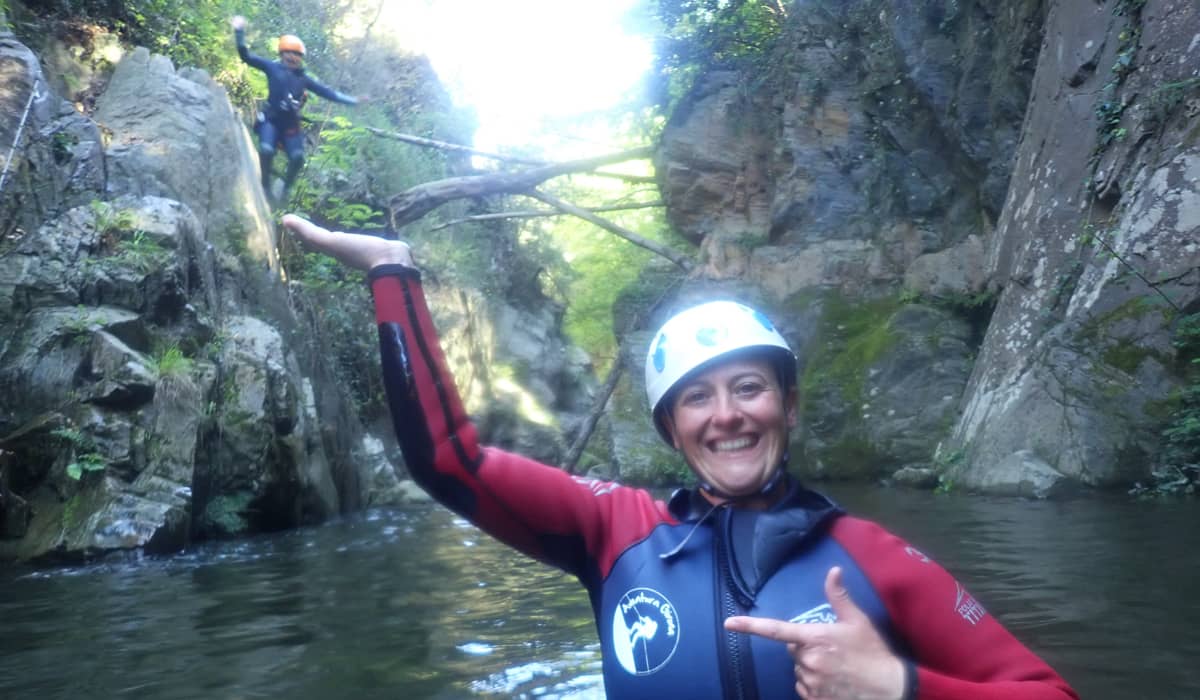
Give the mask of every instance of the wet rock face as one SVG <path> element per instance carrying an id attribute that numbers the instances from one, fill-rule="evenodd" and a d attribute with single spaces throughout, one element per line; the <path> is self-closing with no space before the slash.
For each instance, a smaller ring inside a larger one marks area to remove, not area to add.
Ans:
<path id="1" fill-rule="evenodd" d="M 560 463 L 568 448 L 563 435 L 570 435 L 591 408 L 594 393 L 589 359 L 561 336 L 561 310 L 547 300 L 536 303 L 518 303 L 473 292 L 426 283 L 426 290 L 451 370 L 467 407 L 485 441 L 551 464 Z"/>
<path id="2" fill-rule="evenodd" d="M 886 476 L 899 467 L 931 465 L 936 447 L 952 427 L 977 343 L 980 310 L 990 309 L 983 243 L 1002 207 L 1040 34 L 1040 2 L 1019 3 L 997 13 L 983 6 L 852 2 L 815 12 L 798 5 L 772 56 L 751 75 L 728 72 L 705 75 L 666 127 L 656 161 L 671 221 L 698 246 L 704 263 L 693 281 L 699 286 L 740 279 L 763 293 L 765 310 L 784 327 L 806 366 L 805 429 L 793 449 L 805 474 L 834 478 Z"/>
<path id="3" fill-rule="evenodd" d="M 95 100 L 94 122 L 51 93 L 34 54 L 8 36 L 0 34 L 0 83 L 0 114 L 19 114 L 33 94 L 29 125 L 39 134 L 13 163 L 20 185 L 0 191 L 0 457 L 0 559 L 81 559 L 116 549 L 168 551 L 195 539 L 229 537 L 314 523 L 338 513 L 412 499 L 384 450 L 366 435 L 346 379 L 338 373 L 339 349 L 327 347 L 328 292 L 283 283 L 271 216 L 259 188 L 258 159 L 249 135 L 221 87 L 201 71 L 178 68 L 143 49 L 127 50 L 101 89 L 87 91 Z M 593 400 L 588 360 L 562 338 L 562 310 L 544 299 L 505 300 L 443 287 L 437 308 L 466 395 L 488 439 L 553 463 L 564 454 L 563 430 L 580 421 Z M 366 332 L 371 335 L 370 300 L 364 293 L 361 309 L 339 308 Z M 16 126 L 2 121 L 0 140 L 14 135 Z M 48 63 L 63 68 L 68 52 Z"/>
<path id="4" fill-rule="evenodd" d="M 342 425 L 347 445 L 361 432 L 326 366 L 303 355 L 320 349 L 286 342 L 284 334 L 304 335 L 285 288 L 274 275 L 274 246 L 248 137 L 220 87 L 200 72 L 175 70 L 168 61 L 138 49 L 121 60 L 96 108 L 111 138 L 107 150 L 101 150 L 98 126 L 51 93 L 33 55 L 9 37 L 0 37 L 0 66 L 18 89 L 2 93 L 5 111 L 35 93 L 28 125 L 59 150 L 43 153 L 33 144 L 12 165 L 22 177 L 0 195 L 0 207 L 20 207 L 20 216 L 6 219 L 0 260 L 0 437 L 5 459 L 0 488 L 4 503 L 0 558 L 82 558 L 115 549 L 171 550 L 196 537 L 233 535 L 312 522 L 364 501 L 350 452 L 331 458 L 319 425 Z"/>
<path id="5" fill-rule="evenodd" d="M 170 60 L 138 47 L 123 58 L 96 104 L 95 118 L 113 133 L 106 152 L 107 195 L 114 198 L 126 194 L 163 196 L 187 205 L 214 242 L 229 234 L 242 236 L 248 249 L 276 264 L 269 209 L 257 189 L 257 157 L 250 138 L 230 104 L 223 87 L 214 82 L 205 72 L 188 68 L 175 69 Z"/>
<path id="6" fill-rule="evenodd" d="M 1052 6 L 1046 25 L 1062 41 L 1043 50 L 1029 107 L 1026 130 L 1003 216 L 986 250 L 994 278 L 1008 280 L 965 397 L 963 415 L 952 436 L 969 457 L 963 475 L 972 484 L 984 478 L 980 465 L 995 464 L 1027 448 L 1058 472 L 1087 485 L 1126 484 L 1142 476 L 1162 447 L 1163 403 L 1180 384 L 1171 332 L 1180 317 L 1196 307 L 1200 268 L 1200 219 L 1196 183 L 1200 177 L 1200 151 L 1187 105 L 1187 85 L 1200 63 L 1194 28 L 1199 17 L 1194 4 L 1166 2 L 1109 6 L 1070 1 Z"/>
<path id="7" fill-rule="evenodd" d="M 767 312 L 787 328 L 808 369 L 806 469 L 821 476 L 886 475 L 896 466 L 934 464 L 960 487 L 1039 496 L 1064 491 L 1025 479 L 1035 473 L 1094 486 L 1129 484 L 1147 472 L 1163 422 L 1163 400 L 1181 385 L 1170 329 L 1196 302 L 1198 275 L 1195 113 L 1200 113 L 1195 6 L 1174 1 L 1100 4 L 1081 1 L 1005 4 L 847 2 L 817 13 L 797 5 L 776 51 L 752 71 L 706 75 L 667 125 L 657 158 L 659 178 L 672 222 L 699 247 L 703 263 L 692 281 L 700 286 L 745 281 L 764 294 Z M 929 325 L 876 315 L 888 298 L 949 312 L 931 345 Z"/>
<path id="8" fill-rule="evenodd" d="M 72 105 L 54 93 L 38 65 L 38 58 L 8 32 L 0 31 L 0 97 L 0 114 L 7 115 L 0 123 L 0 153 L 7 162 L 9 149 L 15 146 L 12 160 L 0 166 L 5 171 L 3 187 L 0 191 L 0 240 L 34 230 L 49 217 L 85 203 L 103 193 L 105 185 L 101 133 L 96 124 L 77 112 Z"/>

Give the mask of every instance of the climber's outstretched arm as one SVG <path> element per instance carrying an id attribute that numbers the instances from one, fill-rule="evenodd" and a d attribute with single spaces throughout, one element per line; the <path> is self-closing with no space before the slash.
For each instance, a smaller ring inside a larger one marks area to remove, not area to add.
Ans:
<path id="1" fill-rule="evenodd" d="M 238 15 L 231 18 L 230 23 L 235 32 L 235 37 L 238 54 L 242 61 L 254 68 L 265 71 L 270 61 L 249 51 L 245 44 L 245 30 L 247 23 L 245 17 Z"/>
<path id="2" fill-rule="evenodd" d="M 287 214 L 282 219 L 283 225 L 298 236 L 308 247 L 331 256 L 350 267 L 365 271 L 382 264 L 398 264 L 410 267 L 415 266 L 408 244 L 375 236 L 331 231 L 294 214 Z"/>

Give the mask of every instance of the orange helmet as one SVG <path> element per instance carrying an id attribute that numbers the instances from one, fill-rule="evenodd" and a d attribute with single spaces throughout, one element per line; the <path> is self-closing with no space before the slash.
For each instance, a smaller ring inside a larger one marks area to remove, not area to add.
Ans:
<path id="1" fill-rule="evenodd" d="M 281 53 L 288 51 L 294 52 L 303 56 L 305 53 L 305 48 L 304 44 L 298 36 L 288 34 L 280 36 L 278 42 L 278 52 Z"/>

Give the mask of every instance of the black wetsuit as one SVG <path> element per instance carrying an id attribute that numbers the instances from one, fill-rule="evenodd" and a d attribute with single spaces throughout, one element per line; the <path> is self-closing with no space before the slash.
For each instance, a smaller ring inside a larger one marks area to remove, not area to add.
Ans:
<path id="1" fill-rule="evenodd" d="M 359 103 L 356 98 L 339 92 L 308 76 L 302 67 L 291 69 L 279 61 L 272 61 L 250 52 L 245 45 L 244 30 L 238 28 L 235 32 L 238 53 L 243 62 L 263 72 L 268 80 L 268 97 L 263 120 L 258 126 L 260 162 L 264 192 L 270 195 L 271 170 L 277 147 L 282 146 L 288 157 L 288 167 L 284 182 L 285 192 L 291 186 L 304 163 L 304 139 L 300 127 L 300 113 L 309 90 L 322 97 L 339 103 L 353 105 Z"/>

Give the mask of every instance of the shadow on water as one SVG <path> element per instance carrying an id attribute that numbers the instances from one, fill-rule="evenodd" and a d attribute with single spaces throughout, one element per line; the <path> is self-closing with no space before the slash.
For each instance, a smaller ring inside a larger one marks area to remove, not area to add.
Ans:
<path id="1" fill-rule="evenodd" d="M 201 546 L 178 556 L 46 571 L 15 569 L 0 571 L 0 698 L 161 698 L 165 699 L 332 698 L 602 697 L 598 647 L 587 598 L 572 578 L 514 554 L 439 507 L 416 506 L 400 511 L 380 511 L 315 528 L 237 542 Z M 1134 504 L 1118 498 L 1057 503 L 965 498 L 837 485 L 830 492 L 853 512 L 877 519 L 949 568 L 1021 639 L 1050 661 L 1089 700 L 1199 698 L 1200 608 L 1188 596 L 1200 581 L 1200 510 L 1193 504 Z"/>

